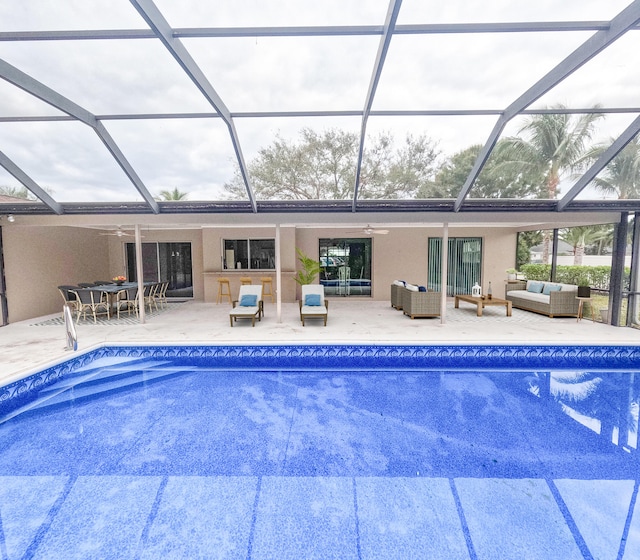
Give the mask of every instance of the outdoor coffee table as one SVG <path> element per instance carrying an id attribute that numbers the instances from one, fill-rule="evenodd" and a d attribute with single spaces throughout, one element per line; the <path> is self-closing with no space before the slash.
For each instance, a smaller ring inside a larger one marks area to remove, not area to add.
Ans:
<path id="1" fill-rule="evenodd" d="M 512 316 L 512 302 L 494 297 L 490 299 L 486 297 L 475 297 L 471 295 L 455 295 L 455 308 L 459 308 L 459 301 L 475 304 L 477 308 L 477 316 L 481 318 L 483 307 L 490 306 L 501 305 L 506 307 L 506 316 Z"/>

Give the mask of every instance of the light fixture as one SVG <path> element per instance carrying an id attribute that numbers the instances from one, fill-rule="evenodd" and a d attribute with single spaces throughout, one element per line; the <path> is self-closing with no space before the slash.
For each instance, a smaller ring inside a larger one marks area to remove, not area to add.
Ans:
<path id="1" fill-rule="evenodd" d="M 15 222 L 15 217 L 12 215 L 8 215 L 7 218 L 8 222 L 12 223 Z"/>

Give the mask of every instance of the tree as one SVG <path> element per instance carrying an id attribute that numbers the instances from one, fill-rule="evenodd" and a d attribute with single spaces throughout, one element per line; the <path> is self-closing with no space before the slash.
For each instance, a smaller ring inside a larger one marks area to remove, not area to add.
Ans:
<path id="1" fill-rule="evenodd" d="M 474 184 L 469 196 L 473 198 L 522 198 L 527 196 L 540 181 L 539 174 L 531 171 L 525 173 L 521 172 L 515 175 L 504 171 L 508 168 L 507 151 L 500 149 L 500 142 L 499 142 Z M 439 169 L 432 187 L 431 196 L 442 198 L 453 198 L 457 197 L 469 174 L 483 146 L 478 144 L 458 152 L 446 160 Z"/>
<path id="2" fill-rule="evenodd" d="M 277 135 L 273 143 L 260 149 L 256 158 L 247 165 L 255 195 L 260 199 L 300 200 L 317 199 L 342 200 L 353 197 L 359 140 L 359 135 L 332 128 L 321 133 L 304 127 L 297 142 L 290 142 Z M 424 136 L 415 137 L 408 135 L 400 149 L 395 150 L 393 138 L 388 134 L 382 134 L 369 140 L 363 155 L 361 170 L 359 194 L 360 198 L 402 198 L 415 196 L 424 182 L 433 178 L 438 153 L 431 141 Z M 246 199 L 246 189 L 238 169 L 232 181 L 223 185 L 230 199 Z"/>
<path id="3" fill-rule="evenodd" d="M 34 200 L 35 198 L 33 194 L 25 187 L 20 187 L 0 186 L 0 195 L 11 197 L 24 199 L 29 200 Z"/>
<path id="4" fill-rule="evenodd" d="M 537 245 L 542 241 L 543 237 L 542 231 L 538 230 L 532 231 L 524 231 L 518 233 L 518 239 L 516 257 L 516 266 L 519 271 L 523 265 L 530 263 L 530 258 L 531 248 Z"/>
<path id="5" fill-rule="evenodd" d="M 640 198 L 640 139 L 637 135 L 633 140 L 626 145 L 611 161 L 604 169 L 601 177 L 597 177 L 592 181 L 595 188 L 605 195 L 614 196 L 620 199 L 635 199 Z M 601 146 L 595 147 L 589 155 L 592 159 L 596 159 L 608 146 Z"/>
<path id="6" fill-rule="evenodd" d="M 595 131 L 595 122 L 605 116 L 599 113 L 588 113 L 577 116 L 564 113 L 548 113 L 531 116 L 517 133 L 521 136 L 506 138 L 500 145 L 500 157 L 503 157 L 502 171 L 515 177 L 522 172 L 537 174 L 544 179 L 531 194 L 538 197 L 553 199 L 557 198 L 559 185 L 563 177 L 585 165 L 585 158 L 590 151 L 589 143 Z M 543 262 L 547 263 L 549 259 L 550 231 L 545 230 L 543 241 Z M 564 105 L 558 105 L 552 108 L 560 110 L 565 109 Z"/>
<path id="7" fill-rule="evenodd" d="M 582 265 L 586 246 L 595 243 L 604 237 L 607 234 L 597 227 L 587 226 L 577 226 L 560 230 L 560 239 L 572 246 L 574 257 L 573 265 Z"/>
<path id="8" fill-rule="evenodd" d="M 185 200 L 189 197 L 189 193 L 180 191 L 176 186 L 172 191 L 166 190 L 161 191 L 158 197 L 156 197 L 157 200 L 166 201 L 172 201 Z"/>

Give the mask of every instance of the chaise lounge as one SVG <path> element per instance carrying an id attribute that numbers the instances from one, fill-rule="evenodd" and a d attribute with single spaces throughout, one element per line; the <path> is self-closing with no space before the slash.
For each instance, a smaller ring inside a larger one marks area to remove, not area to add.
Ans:
<path id="1" fill-rule="evenodd" d="M 302 297 L 299 302 L 300 314 L 300 318 L 304 328 L 306 319 L 323 319 L 325 327 L 327 323 L 328 311 L 328 306 L 329 302 L 324 298 L 324 286 L 320 285 L 301 285 Z"/>
<path id="2" fill-rule="evenodd" d="M 263 314 L 262 285 L 243 285 L 240 287 L 238 299 L 232 302 L 233 307 L 229 313 L 231 327 L 239 319 L 251 319 L 254 328 L 256 318 L 260 321 Z"/>

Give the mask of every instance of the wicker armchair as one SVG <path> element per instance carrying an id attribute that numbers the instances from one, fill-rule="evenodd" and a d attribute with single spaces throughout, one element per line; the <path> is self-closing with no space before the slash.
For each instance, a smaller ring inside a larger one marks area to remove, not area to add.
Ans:
<path id="1" fill-rule="evenodd" d="M 398 310 L 402 310 L 402 294 L 405 289 L 404 286 L 393 284 L 391 284 L 390 289 L 391 297 L 390 295 L 391 302 L 391 306 Z"/>
<path id="2" fill-rule="evenodd" d="M 406 288 L 402 288 L 402 307 L 403 313 L 413 319 L 416 317 L 437 317 L 441 315 L 441 293 L 433 291 L 427 292 L 418 292 L 410 290 Z"/>

